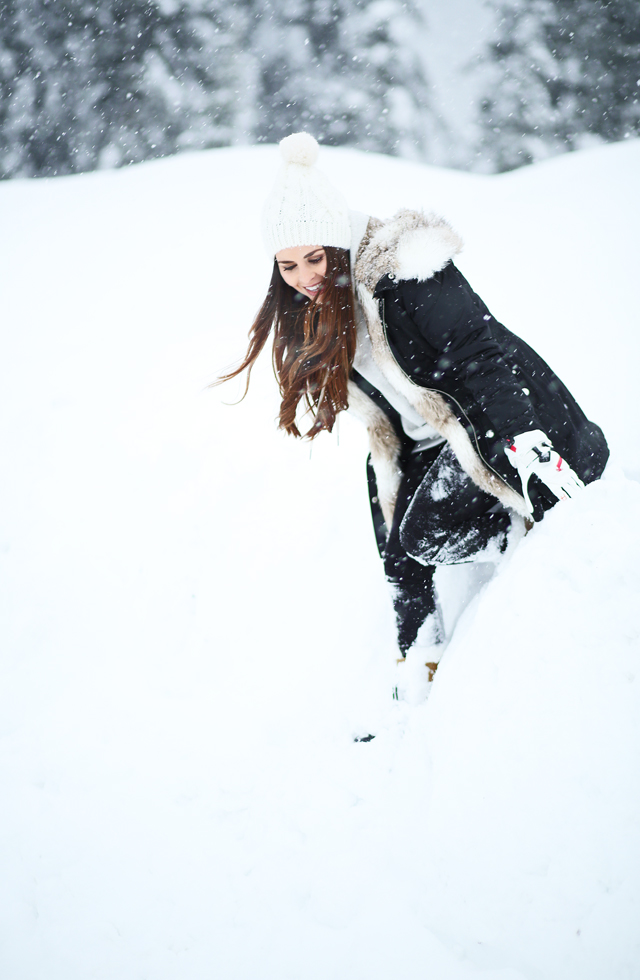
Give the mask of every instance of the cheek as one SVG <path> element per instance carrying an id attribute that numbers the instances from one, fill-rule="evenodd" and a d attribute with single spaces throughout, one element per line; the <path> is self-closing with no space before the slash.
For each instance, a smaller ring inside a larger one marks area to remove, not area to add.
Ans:
<path id="1" fill-rule="evenodd" d="M 281 271 L 282 278 L 287 284 L 291 286 L 295 286 L 297 282 L 297 277 L 294 269 L 291 271 Z"/>

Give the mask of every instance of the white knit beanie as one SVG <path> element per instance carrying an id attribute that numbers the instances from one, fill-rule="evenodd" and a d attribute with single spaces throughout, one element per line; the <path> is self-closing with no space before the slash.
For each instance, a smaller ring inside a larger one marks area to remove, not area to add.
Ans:
<path id="1" fill-rule="evenodd" d="M 279 143 L 284 162 L 272 191 L 265 203 L 262 218 L 262 225 L 265 244 L 271 257 L 283 249 L 298 246 L 333 246 L 349 249 L 351 241 L 349 211 L 345 200 L 321 172 L 314 167 L 319 149 L 317 141 L 310 135 L 304 132 L 290 135 Z"/>

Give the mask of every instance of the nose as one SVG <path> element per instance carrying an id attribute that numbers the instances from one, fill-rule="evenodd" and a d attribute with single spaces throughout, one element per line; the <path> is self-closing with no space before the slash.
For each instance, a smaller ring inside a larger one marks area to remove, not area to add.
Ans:
<path id="1" fill-rule="evenodd" d="M 299 282 L 304 287 L 317 285 L 322 279 L 315 270 L 311 269 L 301 270 Z"/>

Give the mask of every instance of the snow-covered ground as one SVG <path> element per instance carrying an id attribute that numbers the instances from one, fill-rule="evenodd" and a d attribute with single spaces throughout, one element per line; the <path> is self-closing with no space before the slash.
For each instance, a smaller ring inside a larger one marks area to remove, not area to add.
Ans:
<path id="1" fill-rule="evenodd" d="M 307 446 L 276 432 L 277 395 L 266 356 L 245 402 L 230 407 L 241 386 L 210 390 L 206 384 L 239 355 L 270 274 L 258 234 L 258 209 L 277 165 L 274 147 L 212 151 L 114 172 L 0 185 L 1 461 L 2 677 L 0 687 L 0 976 L 5 980 L 424 980 L 632 980 L 640 976 L 640 696 L 639 663 L 640 443 L 635 405 L 639 356 L 637 301 L 640 142 L 568 156 L 497 178 L 465 175 L 345 150 L 323 150 L 323 166 L 356 207 L 385 217 L 402 205 L 431 207 L 448 215 L 468 243 L 460 266 L 499 318 L 539 349 L 609 436 L 614 458 L 606 479 L 552 512 L 519 545 L 461 615 L 426 704 L 391 701 L 395 654 L 391 611 L 369 523 L 362 430 L 345 415 L 338 434 Z"/>

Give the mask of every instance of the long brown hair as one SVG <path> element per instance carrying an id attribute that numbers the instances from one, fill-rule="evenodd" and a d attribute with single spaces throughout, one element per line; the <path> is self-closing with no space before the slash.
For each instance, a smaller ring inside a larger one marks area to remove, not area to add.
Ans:
<path id="1" fill-rule="evenodd" d="M 246 395 L 253 365 L 266 343 L 273 327 L 273 365 L 282 398 L 279 415 L 279 427 L 298 438 L 302 435 L 296 422 L 298 407 L 302 402 L 315 418 L 305 437 L 312 440 L 322 429 L 331 432 L 338 413 L 348 407 L 347 385 L 356 349 L 356 332 L 353 295 L 348 250 L 327 246 L 325 250 L 327 261 L 325 285 L 320 296 L 308 301 L 285 282 L 275 261 L 267 296 L 249 332 L 249 348 L 240 366 L 221 377 L 213 384 L 220 384 L 247 370 Z"/>

